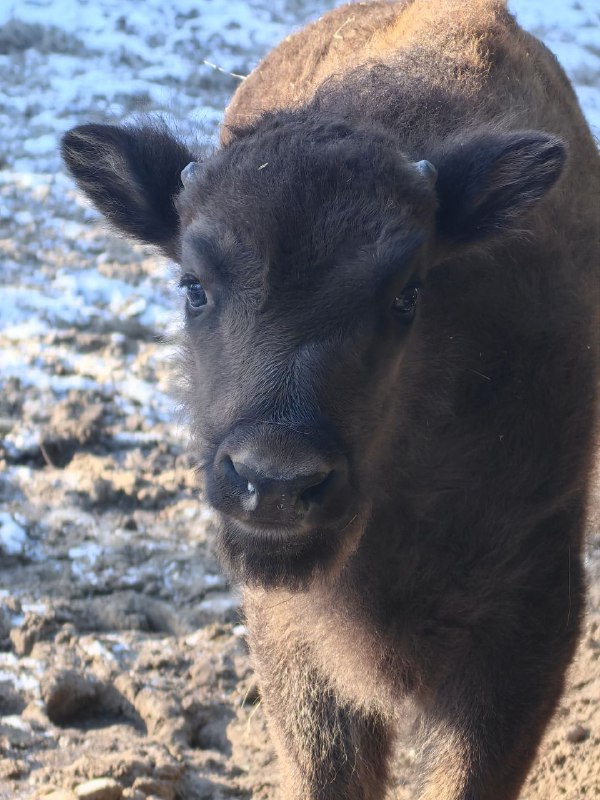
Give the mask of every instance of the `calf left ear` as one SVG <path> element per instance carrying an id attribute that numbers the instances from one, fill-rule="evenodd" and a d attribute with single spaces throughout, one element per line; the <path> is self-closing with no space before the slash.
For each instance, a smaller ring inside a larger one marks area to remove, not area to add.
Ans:
<path id="1" fill-rule="evenodd" d="M 63 159 L 80 188 L 116 228 L 140 241 L 158 246 L 166 255 L 177 260 L 178 250 L 179 217 L 174 204 L 174 198 L 182 188 L 181 171 L 195 158 L 186 146 L 178 140 L 161 123 L 150 123 L 137 127 L 128 127 L 94 124 L 81 125 L 64 134 L 61 148 Z"/>
<path id="2" fill-rule="evenodd" d="M 557 137 L 537 131 L 525 131 L 496 134 L 489 133 L 476 135 L 464 143 L 455 142 L 434 161 L 438 171 L 436 188 L 439 200 L 437 220 L 438 233 L 444 240 L 465 243 L 478 241 L 510 227 L 527 210 L 536 204 L 554 185 L 562 172 L 566 159 L 566 145 Z"/>

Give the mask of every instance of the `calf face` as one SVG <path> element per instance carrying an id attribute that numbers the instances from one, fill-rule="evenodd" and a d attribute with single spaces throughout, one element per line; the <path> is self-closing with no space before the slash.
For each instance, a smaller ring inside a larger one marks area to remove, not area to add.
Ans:
<path id="1" fill-rule="evenodd" d="M 399 446 L 414 434 L 405 411 L 418 383 L 417 375 L 427 370 L 426 329 L 436 323 L 436 308 L 427 302 L 427 275 L 447 257 L 503 231 L 554 184 L 561 171 L 566 152 L 558 139 L 536 132 L 497 134 L 487 131 L 466 135 L 414 160 L 400 153 L 391 137 L 372 126 L 358 127 L 314 113 L 266 115 L 254 128 L 238 132 L 231 142 L 202 164 L 161 126 L 130 128 L 90 125 L 74 129 L 63 138 L 63 156 L 80 186 L 117 227 L 143 241 L 155 244 L 181 265 L 180 285 L 185 292 L 185 334 L 182 363 L 191 428 L 205 476 L 208 499 L 222 517 L 221 552 L 229 566 L 244 582 L 296 586 L 339 567 L 360 538 L 373 505 L 385 502 L 392 459 L 398 459 Z"/>

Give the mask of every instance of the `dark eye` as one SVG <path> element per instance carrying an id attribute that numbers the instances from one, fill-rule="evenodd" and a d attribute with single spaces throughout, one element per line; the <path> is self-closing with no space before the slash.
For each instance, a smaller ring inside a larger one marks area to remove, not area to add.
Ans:
<path id="1" fill-rule="evenodd" d="M 415 286 L 408 286 L 393 300 L 393 309 L 398 318 L 404 321 L 410 321 L 414 318 L 419 295 L 419 288 Z"/>
<path id="2" fill-rule="evenodd" d="M 205 290 L 195 277 L 196 276 L 186 275 L 180 280 L 180 287 L 186 289 L 187 299 L 189 308 L 193 310 L 198 310 L 203 306 L 207 304 L 207 296 Z"/>

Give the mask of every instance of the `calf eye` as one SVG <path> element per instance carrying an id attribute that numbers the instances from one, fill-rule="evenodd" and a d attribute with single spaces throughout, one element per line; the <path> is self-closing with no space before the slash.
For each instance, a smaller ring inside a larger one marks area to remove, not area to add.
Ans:
<path id="1" fill-rule="evenodd" d="M 412 320 L 415 314 L 417 304 L 419 295 L 419 288 L 415 286 L 408 286 L 393 300 L 393 309 L 398 318 L 403 321 L 408 322 Z"/>
<path id="2" fill-rule="evenodd" d="M 194 310 L 198 310 L 203 306 L 207 304 L 207 296 L 205 290 L 195 277 L 191 275 L 184 275 L 180 282 L 180 287 L 186 289 L 187 300 L 190 309 Z"/>

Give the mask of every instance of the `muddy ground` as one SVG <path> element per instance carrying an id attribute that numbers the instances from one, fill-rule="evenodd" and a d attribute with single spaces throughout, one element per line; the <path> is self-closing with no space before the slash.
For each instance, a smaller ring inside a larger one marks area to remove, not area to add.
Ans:
<path id="1" fill-rule="evenodd" d="M 219 3 L 209 0 L 136 3 L 112 0 L 22 0 L 0 15 L 0 115 L 0 271 L 0 798 L 166 799 L 276 798 L 277 771 L 248 657 L 238 594 L 222 575 L 211 549 L 214 523 L 185 448 L 185 426 L 169 396 L 169 332 L 177 323 L 180 300 L 165 265 L 155 254 L 112 237 L 79 196 L 60 166 L 55 145 L 61 132 L 78 121 L 121 117 L 140 111 L 161 110 L 186 132 L 200 125 L 202 145 L 210 148 L 225 99 L 268 47 L 327 4 L 287 0 Z M 597 491 L 588 529 L 587 560 L 590 588 L 585 629 L 566 691 L 523 794 L 523 800 L 600 799 L 600 495 Z M 565 56 L 591 119 L 599 110 L 600 41 L 596 3 L 529 3 L 527 21 Z M 406 738 L 397 745 L 395 799 L 409 800 L 414 783 L 416 754 Z"/>

